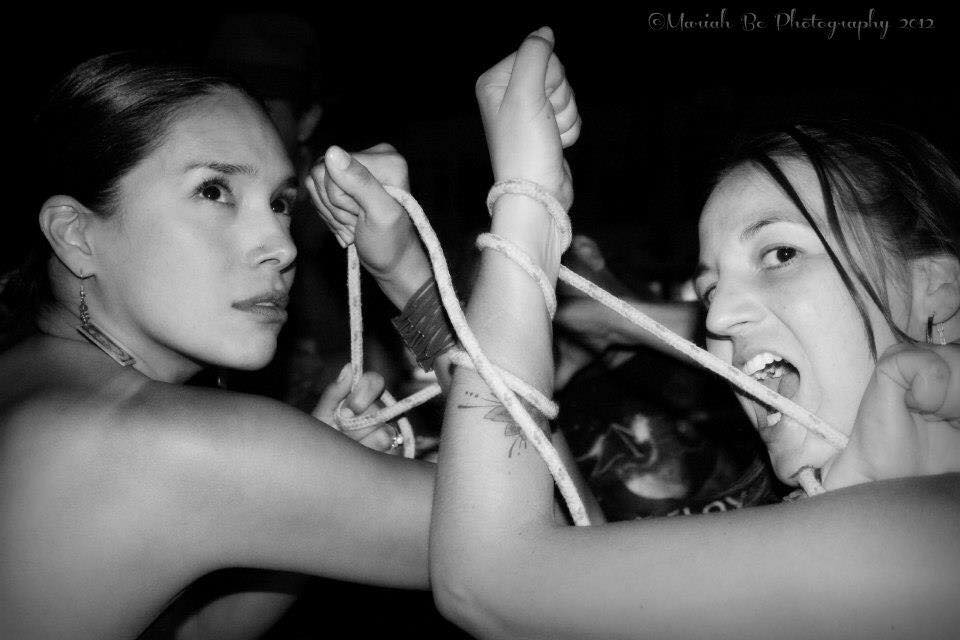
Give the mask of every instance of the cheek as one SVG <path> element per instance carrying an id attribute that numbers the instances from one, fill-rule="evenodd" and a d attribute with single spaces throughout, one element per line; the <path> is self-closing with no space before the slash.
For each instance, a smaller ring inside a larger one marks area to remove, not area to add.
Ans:
<path id="1" fill-rule="evenodd" d="M 225 276 L 230 270 L 230 253 L 222 233 L 218 234 L 197 225 L 176 224 L 176 217 L 160 218 L 159 214 L 148 223 L 125 229 L 116 271 L 123 279 L 124 297 L 131 302 L 131 308 L 143 310 L 146 316 L 162 321 L 174 317 L 196 327 L 204 314 L 198 313 L 221 297 L 230 295 Z"/>

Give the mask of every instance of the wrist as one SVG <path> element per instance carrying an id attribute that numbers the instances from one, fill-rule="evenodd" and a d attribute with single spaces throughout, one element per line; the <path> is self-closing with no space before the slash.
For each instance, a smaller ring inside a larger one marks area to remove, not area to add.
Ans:
<path id="1" fill-rule="evenodd" d="M 424 284 L 428 280 L 432 279 L 432 270 L 429 260 L 418 243 L 409 251 L 388 271 L 380 273 L 371 272 L 379 287 L 391 302 L 399 309 L 403 309 L 412 297 Z"/>
<path id="2" fill-rule="evenodd" d="M 559 262 L 564 249 L 562 241 L 551 216 L 542 204 L 525 195 L 508 193 L 499 197 L 493 205 L 492 212 L 491 232 L 509 240 L 525 252 L 550 276 L 555 279 L 559 270 Z"/>

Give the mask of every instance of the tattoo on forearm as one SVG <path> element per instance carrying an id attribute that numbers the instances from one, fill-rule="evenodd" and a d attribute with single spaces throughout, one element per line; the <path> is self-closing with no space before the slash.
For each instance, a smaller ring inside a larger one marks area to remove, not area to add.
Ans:
<path id="1" fill-rule="evenodd" d="M 515 454 L 519 456 L 522 450 L 527 449 L 527 439 L 520 427 L 506 409 L 497 398 L 491 395 L 481 394 L 470 391 L 465 392 L 466 399 L 457 404 L 457 409 L 481 409 L 486 411 L 482 418 L 494 422 L 505 423 L 504 436 L 512 441 L 508 451 L 508 457 L 512 458 Z M 521 402 L 537 423 L 542 425 L 543 418 L 534 407 L 521 398 Z"/>

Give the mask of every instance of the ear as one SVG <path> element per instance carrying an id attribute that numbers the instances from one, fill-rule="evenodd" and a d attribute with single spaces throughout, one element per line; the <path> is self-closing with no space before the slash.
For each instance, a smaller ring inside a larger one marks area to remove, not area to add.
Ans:
<path id="1" fill-rule="evenodd" d="M 309 107 L 299 118 L 297 136 L 298 142 L 303 143 L 307 141 L 313 134 L 323 114 L 323 109 L 321 105 L 317 103 L 313 103 Z"/>
<path id="2" fill-rule="evenodd" d="M 924 323 L 932 315 L 935 323 L 941 323 L 953 317 L 960 309 L 960 260 L 955 256 L 948 254 L 939 254 L 915 259 L 911 261 L 913 284 L 912 315 Z"/>
<path id="3" fill-rule="evenodd" d="M 67 268 L 77 277 L 83 277 L 94 273 L 93 256 L 92 248 L 88 239 L 89 221 L 93 213 L 72 197 L 57 195 L 47 199 L 41 208 L 39 215 L 39 223 L 42 231 L 55 253 Z"/>

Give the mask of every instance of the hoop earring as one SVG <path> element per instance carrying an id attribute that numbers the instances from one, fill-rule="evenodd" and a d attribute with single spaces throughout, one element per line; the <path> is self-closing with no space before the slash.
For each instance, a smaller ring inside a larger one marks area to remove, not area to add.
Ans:
<path id="1" fill-rule="evenodd" d="M 79 314 L 82 325 L 76 329 L 83 337 L 96 346 L 122 366 L 130 366 L 136 363 L 136 359 L 109 337 L 98 327 L 90 321 L 89 309 L 86 303 L 86 295 L 82 277 L 80 283 L 80 293 Z"/>

